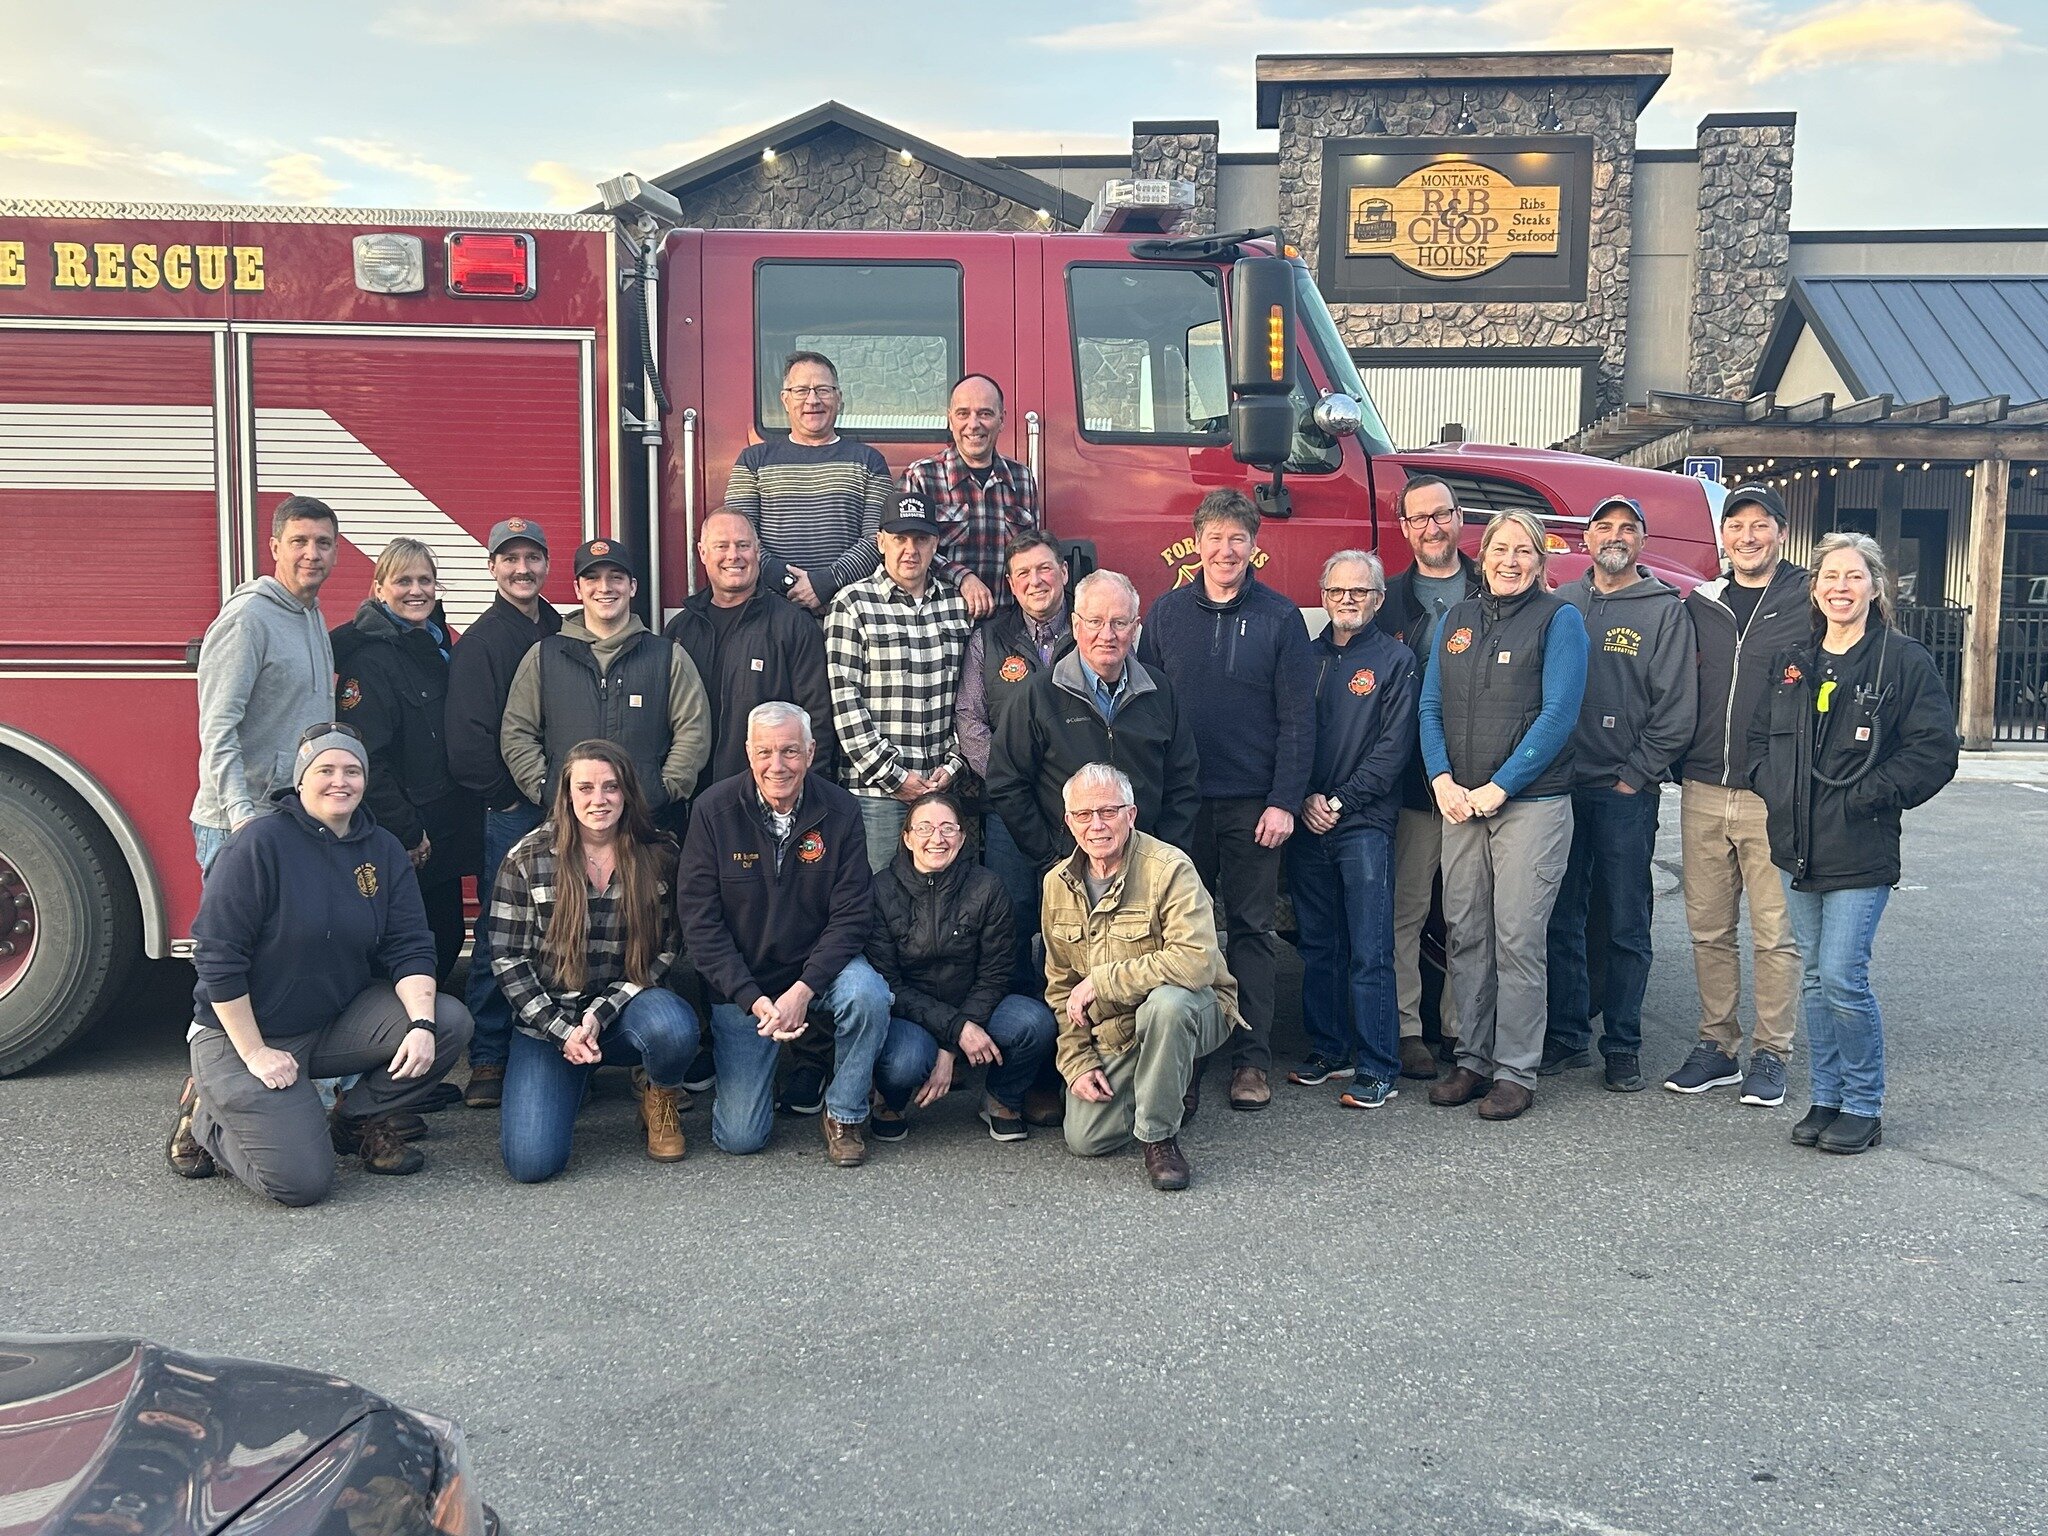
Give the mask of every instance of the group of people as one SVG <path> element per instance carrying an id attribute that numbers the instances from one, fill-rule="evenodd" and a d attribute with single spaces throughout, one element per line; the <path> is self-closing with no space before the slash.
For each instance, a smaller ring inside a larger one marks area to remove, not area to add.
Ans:
<path id="1" fill-rule="evenodd" d="M 1345 1107 L 1383 1107 L 1407 1078 L 1491 1121 L 1524 1114 L 1541 1078 L 1593 1066 L 1593 1017 L 1606 1087 L 1638 1090 L 1659 793 L 1678 779 L 1686 904 L 1702 1001 L 1700 1043 L 1664 1086 L 1782 1104 L 1801 999 L 1814 1103 L 1794 1141 L 1854 1153 L 1881 1139 L 1882 1025 L 1867 973 L 1873 934 L 1898 867 L 1898 818 L 1954 774 L 1954 716 L 1927 652 L 1891 627 L 1882 552 L 1856 534 L 1823 538 L 1811 574 L 1783 559 L 1786 512 L 1768 488 L 1732 492 L 1721 515 L 1728 574 L 1685 595 L 1641 567 L 1644 509 L 1614 496 L 1587 523 L 1587 575 L 1551 591 L 1543 525 L 1519 511 L 1493 516 L 1469 559 L 1452 487 L 1412 477 L 1399 500 L 1410 565 L 1391 581 L 1374 553 L 1340 549 L 1322 567 L 1323 630 L 1258 576 L 1260 513 L 1239 491 L 1211 491 L 1193 514 L 1199 578 L 1142 607 L 1128 578 L 1102 569 L 1073 582 L 1027 466 L 1001 456 L 1002 388 L 968 374 L 948 397 L 949 447 L 893 479 L 876 451 L 838 435 L 839 377 L 825 356 L 796 352 L 782 380 L 789 434 L 745 449 L 697 541 L 705 582 L 658 635 L 638 617 L 632 553 L 603 538 L 575 550 L 575 614 L 543 601 L 551 557 L 543 528 L 509 517 L 488 535 L 493 605 L 458 638 L 440 608 L 433 552 L 408 538 L 388 543 L 355 619 L 328 634 L 318 603 L 340 532 L 331 508 L 296 496 L 275 511 L 270 575 L 238 588 L 202 644 L 200 790 L 191 819 L 203 873 L 191 1063 L 167 1157 L 188 1178 L 219 1170 L 287 1205 L 324 1198 L 340 1153 L 384 1174 L 419 1169 L 425 1110 L 458 1100 L 498 1112 L 504 1168 L 527 1183 L 560 1173 L 595 1069 L 628 1066 L 650 1158 L 684 1158 L 683 1113 L 711 1093 L 713 1144 L 736 1155 L 765 1147 L 777 1112 L 819 1115 L 828 1160 L 852 1167 L 982 1067 L 978 1114 L 998 1142 L 1054 1125 L 1082 1156 L 1138 1142 L 1155 1188 L 1189 1183 L 1181 1140 L 1211 1060 L 1225 1065 L 1233 1110 L 1270 1105 L 1280 891 L 1293 899 L 1309 1051 L 1288 1082 L 1337 1085 Z M 1440 888 L 1449 959 L 1431 1048 L 1420 941 Z M 1754 1041 L 1741 1061 L 1739 930 L 1745 905 L 1756 955 Z M 464 1003 L 441 992 L 460 954 L 464 875 L 481 898 Z M 467 1051 L 467 1087 L 441 1085 Z"/>

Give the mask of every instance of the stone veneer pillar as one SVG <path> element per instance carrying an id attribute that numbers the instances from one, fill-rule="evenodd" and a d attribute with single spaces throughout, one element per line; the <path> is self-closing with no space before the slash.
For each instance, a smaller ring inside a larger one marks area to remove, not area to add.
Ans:
<path id="1" fill-rule="evenodd" d="M 1702 119 L 1696 132 L 1699 157 L 1698 228 L 1689 329 L 1689 387 L 1698 394 L 1747 397 L 1776 311 L 1788 292 L 1795 113 L 1712 114 Z"/>
<path id="2" fill-rule="evenodd" d="M 1196 188 L 1196 204 L 1192 217 L 1178 232 L 1192 234 L 1216 231 L 1219 124 L 1216 120 L 1152 120 L 1133 122 L 1131 173 L 1134 179 L 1152 178 L 1191 181 Z"/>

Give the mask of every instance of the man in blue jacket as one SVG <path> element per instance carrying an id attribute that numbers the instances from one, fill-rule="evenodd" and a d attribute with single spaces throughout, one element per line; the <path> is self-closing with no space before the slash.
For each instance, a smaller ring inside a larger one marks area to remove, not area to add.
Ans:
<path id="1" fill-rule="evenodd" d="M 1287 867 L 1304 968 L 1302 1014 L 1312 1053 L 1288 1080 L 1301 1086 L 1351 1080 L 1339 1103 L 1351 1108 L 1377 1108 L 1396 1095 L 1400 1070 L 1400 1015 L 1393 965 L 1393 851 L 1419 683 L 1413 651 L 1374 622 L 1387 593 L 1383 567 L 1376 556 L 1357 549 L 1332 554 L 1322 570 L 1321 595 L 1330 626 L 1312 643 L 1317 666 L 1315 755 L 1299 829 L 1288 845 Z"/>
<path id="2" fill-rule="evenodd" d="M 1276 925 L 1282 854 L 1307 791 L 1315 740 L 1314 660 L 1305 623 L 1293 602 L 1255 579 L 1259 513 L 1248 497 L 1232 489 L 1206 495 L 1194 513 L 1193 528 L 1201 579 L 1161 597 L 1144 625 L 1138 651 L 1140 661 L 1165 673 L 1187 713 L 1200 765 L 1201 805 L 1190 852 L 1220 911 L 1227 934 L 1227 958 L 1248 1030 L 1235 1037 L 1230 1099 L 1233 1109 L 1258 1111 L 1270 1103 L 1271 1034 L 1278 943 Z"/>

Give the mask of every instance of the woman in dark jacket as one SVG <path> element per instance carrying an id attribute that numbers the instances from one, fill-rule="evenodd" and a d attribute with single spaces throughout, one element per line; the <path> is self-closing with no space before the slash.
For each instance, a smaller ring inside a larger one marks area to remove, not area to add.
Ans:
<path id="1" fill-rule="evenodd" d="M 878 1140 L 899 1140 L 908 1130 L 902 1113 L 913 1098 L 920 1109 L 941 1100 L 952 1088 L 957 1056 L 989 1069 L 981 1116 L 996 1141 L 1022 1141 L 1029 1134 L 1021 1112 L 1024 1095 L 1053 1051 L 1054 1017 L 1041 999 L 1008 993 L 1013 963 L 1013 916 L 1008 898 L 993 872 L 960 856 L 964 837 L 960 806 L 950 795 L 933 792 L 914 801 L 907 811 L 901 851 L 875 881 L 876 918 L 866 956 L 894 992 L 893 1017 L 875 1073 L 877 1098 L 870 1131 Z"/>
<path id="2" fill-rule="evenodd" d="M 350 623 L 333 631 L 339 716 L 360 733 L 371 756 L 366 803 L 381 825 L 398 838 L 414 865 L 436 947 L 439 979 L 447 980 L 464 941 L 461 878 L 478 873 L 482 849 L 482 806 L 452 778 L 446 751 L 445 714 L 452 637 L 437 598 L 438 580 L 432 552 L 417 539 L 391 539 L 376 561 L 372 592 Z"/>
<path id="3" fill-rule="evenodd" d="M 1769 693 L 1748 727 L 1751 786 L 1765 801 L 1770 849 L 1787 888 L 1789 914 L 1803 963 L 1802 1008 L 1808 1033 L 1812 1107 L 1791 1133 L 1794 1144 L 1854 1155 L 1880 1143 L 1884 1072 L 1882 1017 L 1868 977 L 1873 941 L 1892 886 L 1900 879 L 1901 812 L 1928 801 L 1953 778 L 1959 761 L 1954 709 L 1933 659 L 1923 646 L 1893 629 L 1881 546 L 1861 533 L 1826 534 L 1816 547 L 1812 588 L 1814 642 L 1775 657 Z"/>

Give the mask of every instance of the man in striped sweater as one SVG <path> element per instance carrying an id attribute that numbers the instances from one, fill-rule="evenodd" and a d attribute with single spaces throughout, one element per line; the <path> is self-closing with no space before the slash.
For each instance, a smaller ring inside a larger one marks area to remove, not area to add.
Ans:
<path id="1" fill-rule="evenodd" d="M 843 401 L 836 369 L 830 359 L 814 351 L 795 351 L 787 358 L 780 396 L 790 425 L 788 439 L 748 445 L 734 464 L 725 499 L 727 509 L 744 512 L 755 524 L 763 551 L 762 585 L 821 615 L 840 589 L 873 573 L 881 563 L 875 537 L 885 501 L 895 487 L 885 460 L 873 447 L 839 437 L 836 427 Z"/>

